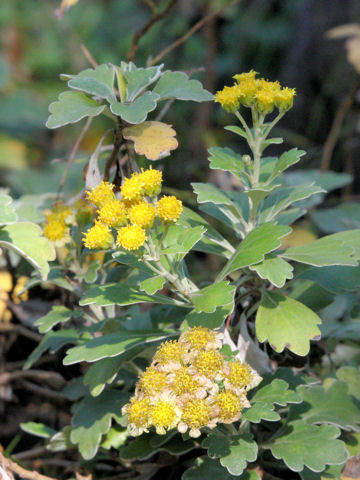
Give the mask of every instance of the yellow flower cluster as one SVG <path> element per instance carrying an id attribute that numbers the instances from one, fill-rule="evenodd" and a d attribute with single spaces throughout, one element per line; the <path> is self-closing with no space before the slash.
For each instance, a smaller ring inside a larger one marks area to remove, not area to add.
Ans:
<path id="1" fill-rule="evenodd" d="M 162 173 L 158 170 L 150 168 L 139 173 L 133 173 L 130 178 L 125 178 L 120 190 L 121 200 L 117 199 L 113 191 L 114 185 L 103 181 L 96 187 L 86 192 L 88 200 L 97 206 L 97 218 L 94 225 L 84 234 L 84 245 L 90 249 L 107 249 L 112 247 L 114 243 L 112 228 L 116 229 L 117 233 L 115 243 L 117 247 L 130 251 L 135 251 L 143 246 L 147 238 L 146 231 L 152 227 L 157 216 L 162 223 L 167 224 L 176 222 L 182 211 L 182 202 L 173 196 L 164 196 L 157 202 L 157 196 L 161 193 L 162 179 Z"/>
<path id="2" fill-rule="evenodd" d="M 164 434 L 169 430 L 176 428 L 181 433 L 188 431 L 190 436 L 195 438 L 200 436 L 202 427 L 214 428 L 218 423 L 233 423 L 241 417 L 242 408 L 250 406 L 245 393 L 259 383 L 260 377 L 250 366 L 235 359 L 230 361 L 220 352 L 223 335 L 203 327 L 194 327 L 181 335 L 178 341 L 166 341 L 156 351 L 152 363 L 140 377 L 135 389 L 135 393 L 128 404 L 123 407 L 123 412 L 126 416 L 129 434 L 137 436 L 153 427 L 158 434 Z"/>
<path id="3" fill-rule="evenodd" d="M 280 82 L 271 82 L 262 78 L 256 79 L 257 72 L 251 70 L 250 72 L 234 75 L 236 82 L 232 87 L 226 86 L 222 90 L 217 92 L 215 96 L 215 101 L 221 104 L 224 109 L 231 112 L 235 112 L 242 105 L 246 107 L 252 107 L 256 109 L 261 113 L 265 115 L 271 113 L 276 105 L 281 113 L 292 108 L 295 94 L 295 89 L 291 89 L 287 87 L 281 87 Z"/>
<path id="4" fill-rule="evenodd" d="M 52 243 L 57 247 L 62 247 L 67 243 L 71 242 L 70 230 L 70 226 L 75 223 L 75 215 L 72 209 L 68 206 L 60 202 L 53 206 L 52 210 L 45 215 L 44 236 Z"/>
<path id="5" fill-rule="evenodd" d="M 0 322 L 7 323 L 11 321 L 12 315 L 11 310 L 8 309 L 8 303 L 11 298 L 14 303 L 18 304 L 24 301 L 28 300 L 28 291 L 21 293 L 29 279 L 28 277 L 24 276 L 19 276 L 14 286 L 13 279 L 11 274 L 7 271 L 3 270 L 4 271 L 0 271 Z"/>

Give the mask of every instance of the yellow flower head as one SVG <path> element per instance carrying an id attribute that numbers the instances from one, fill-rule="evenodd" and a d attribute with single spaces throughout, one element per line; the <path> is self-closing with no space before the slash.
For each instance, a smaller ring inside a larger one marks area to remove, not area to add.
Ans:
<path id="1" fill-rule="evenodd" d="M 155 207 L 151 204 L 145 201 L 141 201 L 130 208 L 128 213 L 130 222 L 135 225 L 138 225 L 146 229 L 151 227 L 155 218 L 156 212 Z"/>
<path id="2" fill-rule="evenodd" d="M 162 172 L 156 169 L 152 169 L 150 166 L 150 169 L 144 170 L 142 172 L 139 176 L 142 182 L 144 195 L 151 197 L 157 196 L 161 192 L 162 178 Z"/>
<path id="3" fill-rule="evenodd" d="M 248 71 L 250 72 L 246 72 L 239 74 L 234 75 L 233 78 L 240 84 L 246 81 L 251 81 L 255 80 L 256 76 L 259 73 L 252 70 Z"/>
<path id="4" fill-rule="evenodd" d="M 125 203 L 128 202 L 132 202 L 141 200 L 141 199 L 144 194 L 143 185 L 143 181 L 138 173 L 133 173 L 130 178 L 125 178 L 122 186 L 121 187 L 121 191 L 122 199 Z"/>
<path id="5" fill-rule="evenodd" d="M 115 198 L 113 191 L 114 185 L 108 182 L 102 181 L 98 186 L 90 190 L 86 191 L 86 195 L 88 200 L 98 207 L 100 207 L 106 202 Z"/>
<path id="6" fill-rule="evenodd" d="M 286 111 L 292 108 L 296 91 L 295 89 L 291 89 L 287 87 L 283 88 L 277 92 L 275 99 L 275 103 L 279 110 L 282 111 Z"/>
<path id="7" fill-rule="evenodd" d="M 227 372 L 225 382 L 226 387 L 228 385 L 236 390 L 240 390 L 244 389 L 252 383 L 253 379 L 253 375 L 250 368 L 248 364 L 242 363 L 237 360 L 226 363 L 226 368 Z"/>
<path id="8" fill-rule="evenodd" d="M 51 222 L 55 220 L 61 221 L 69 225 L 73 224 L 75 221 L 75 217 L 74 213 L 70 207 L 61 202 L 59 202 L 53 206 L 50 214 L 46 216 L 46 221 L 50 223 Z"/>
<path id="9" fill-rule="evenodd" d="M 240 93 L 238 84 L 230 87 L 226 85 L 222 90 L 217 92 L 214 97 L 215 102 L 221 103 L 222 108 L 230 112 L 234 112 L 239 109 L 240 105 Z"/>
<path id="10" fill-rule="evenodd" d="M 144 245 L 146 239 L 146 235 L 144 229 L 137 225 L 128 225 L 118 230 L 118 233 L 116 241 L 116 245 L 125 249 L 126 250 L 133 251 L 138 249 Z"/>
<path id="11" fill-rule="evenodd" d="M 171 383 L 171 389 L 175 394 L 180 396 L 188 394 L 192 396 L 199 390 L 201 386 L 199 382 L 194 378 L 194 376 L 189 373 L 187 367 L 182 367 L 176 370 L 173 374 L 173 379 Z"/>
<path id="12" fill-rule="evenodd" d="M 141 377 L 137 387 L 140 391 L 146 395 L 154 396 L 162 391 L 166 387 L 167 381 L 167 377 L 166 373 L 157 370 L 153 367 L 148 367 Z"/>
<path id="13" fill-rule="evenodd" d="M 212 348 L 221 346 L 221 341 L 219 341 L 219 334 L 207 328 L 201 326 L 197 327 L 194 327 L 190 329 L 182 334 L 179 340 L 180 342 L 184 342 L 189 344 L 191 348 L 198 350 L 206 350 L 209 346 Z"/>
<path id="14" fill-rule="evenodd" d="M 151 408 L 151 404 L 150 399 L 145 397 L 141 399 L 135 398 L 131 399 L 130 403 L 123 407 L 122 413 L 127 415 L 128 427 L 129 431 L 133 436 L 140 435 L 143 431 L 147 431 L 151 424 L 149 418 Z"/>
<path id="15" fill-rule="evenodd" d="M 102 205 L 98 212 L 98 220 L 102 223 L 107 225 L 111 227 L 117 227 L 121 226 L 126 225 L 127 221 L 126 207 L 125 207 L 124 203 L 115 198 L 109 200 Z"/>
<path id="16" fill-rule="evenodd" d="M 181 362 L 183 357 L 186 352 L 186 348 L 185 348 L 184 344 L 178 342 L 174 340 L 170 341 L 166 341 L 161 344 L 154 356 L 153 361 L 159 365 L 163 366 L 169 363 L 177 363 Z"/>
<path id="17" fill-rule="evenodd" d="M 182 408 L 181 424 L 179 426 L 179 430 L 183 433 L 188 428 L 190 429 L 189 436 L 195 437 L 200 436 L 200 428 L 208 425 L 211 420 L 211 407 L 209 403 L 204 399 L 196 399 L 192 400 L 189 400 Z"/>
<path id="18" fill-rule="evenodd" d="M 54 219 L 45 224 L 44 230 L 44 236 L 52 243 L 57 247 L 62 247 L 71 240 L 69 229 L 66 224 L 65 221 L 61 220 Z"/>
<path id="19" fill-rule="evenodd" d="M 152 407 L 150 413 L 150 418 L 151 424 L 155 427 L 157 434 L 165 434 L 167 430 L 175 428 L 178 424 L 181 416 L 181 412 L 176 403 L 174 399 L 170 397 L 162 396 L 155 403 Z"/>
<path id="20" fill-rule="evenodd" d="M 174 196 L 163 196 L 157 203 L 156 212 L 159 218 L 162 223 L 173 223 L 177 221 L 181 214 L 183 209 L 182 202 Z"/>
<path id="21" fill-rule="evenodd" d="M 243 404 L 240 398 L 230 391 L 218 393 L 215 397 L 214 404 L 218 409 L 218 418 L 224 423 L 231 423 L 239 419 L 243 408 Z"/>
<path id="22" fill-rule="evenodd" d="M 214 376 L 222 370 L 224 359 L 221 353 L 217 350 L 210 350 L 206 351 L 202 351 L 194 358 L 193 364 L 198 374 L 203 375 L 207 377 L 211 377 Z"/>
<path id="23" fill-rule="evenodd" d="M 24 301 L 28 300 L 28 290 L 27 290 L 20 294 L 20 293 L 24 288 L 26 284 L 29 280 L 29 277 L 25 276 L 19 276 L 17 280 L 17 282 L 13 290 L 12 295 L 13 303 L 18 304 Z"/>
<path id="24" fill-rule="evenodd" d="M 262 89 L 256 93 L 256 104 L 258 111 L 262 113 L 263 114 L 268 114 L 272 112 L 274 108 L 275 102 L 275 96 L 274 92 L 270 89 Z"/>
<path id="25" fill-rule="evenodd" d="M 98 249 L 105 250 L 111 248 L 114 240 L 110 228 L 106 225 L 96 221 L 95 225 L 90 228 L 87 232 L 83 234 L 84 236 L 83 242 L 85 247 L 89 249 Z"/>

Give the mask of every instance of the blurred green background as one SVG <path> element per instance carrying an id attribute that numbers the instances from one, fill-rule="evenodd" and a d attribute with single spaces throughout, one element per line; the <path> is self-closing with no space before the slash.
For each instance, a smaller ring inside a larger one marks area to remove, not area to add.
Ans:
<path id="1" fill-rule="evenodd" d="M 344 39 L 328 39 L 325 34 L 328 30 L 339 25 L 356 22 L 360 17 L 360 2 L 356 0 L 241 0 L 226 9 L 163 59 L 167 68 L 190 71 L 212 92 L 232 82 L 232 74 L 253 69 L 263 76 L 297 89 L 295 107 L 278 126 L 276 134 L 285 136 L 288 145 L 304 148 L 309 152 L 302 165 L 313 169 L 320 166 L 325 143 L 335 117 L 344 99 L 350 96 L 351 102 L 338 133 L 328 168 L 353 174 L 356 181 L 341 194 L 349 199 L 359 194 L 360 167 L 359 163 L 358 106 L 354 92 L 359 84 L 359 74 L 347 58 Z M 80 0 L 59 18 L 53 13 L 60 6 L 60 0 L 2 0 L 0 12 L 1 42 L 0 75 L 0 186 L 10 187 L 12 194 L 56 192 L 68 153 L 81 130 L 81 125 L 70 125 L 55 131 L 46 130 L 47 107 L 66 86 L 59 78 L 60 73 L 75 73 L 90 66 L 81 49 L 83 43 L 98 63 L 109 62 L 117 64 L 126 59 L 134 35 L 150 18 L 149 0 Z M 210 179 L 206 151 L 210 146 L 227 144 L 236 150 L 245 153 L 244 147 L 239 140 L 223 130 L 223 126 L 234 121 L 211 102 L 203 104 L 176 102 L 164 119 L 177 129 L 180 146 L 172 155 L 159 163 L 164 170 L 167 185 L 188 190 L 190 181 Z M 140 66 L 187 31 L 205 16 L 227 4 L 229 0 L 178 0 L 175 7 L 166 18 L 155 25 L 141 40 L 134 62 Z M 74 193 L 83 187 L 81 168 L 107 125 L 97 117 L 81 146 L 81 152 L 67 179 L 65 192 Z M 168 1 L 152 0 L 160 11 Z"/>

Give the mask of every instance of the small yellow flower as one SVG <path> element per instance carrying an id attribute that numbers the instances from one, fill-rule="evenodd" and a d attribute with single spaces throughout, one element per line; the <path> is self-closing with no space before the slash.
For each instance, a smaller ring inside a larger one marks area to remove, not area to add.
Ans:
<path id="1" fill-rule="evenodd" d="M 104 203 L 98 212 L 98 220 L 102 223 L 107 225 L 111 227 L 117 227 L 121 226 L 126 225 L 127 221 L 126 207 L 125 207 L 124 203 L 116 199 L 111 199 Z"/>
<path id="2" fill-rule="evenodd" d="M 273 91 L 269 89 L 263 89 L 259 91 L 255 94 L 256 100 L 256 104 L 258 111 L 265 115 L 270 113 L 273 111 L 275 103 L 275 95 Z"/>
<path id="3" fill-rule="evenodd" d="M 203 351 L 198 354 L 193 361 L 193 365 L 199 375 L 204 375 L 202 376 L 211 377 L 216 376 L 222 369 L 224 361 L 222 354 L 217 350 L 211 350 L 207 351 Z"/>
<path id="4" fill-rule="evenodd" d="M 111 248 L 114 240 L 110 228 L 106 225 L 96 221 L 95 225 L 90 228 L 87 232 L 83 234 L 84 236 L 83 242 L 85 247 L 89 249 L 98 249 L 105 250 Z"/>
<path id="5" fill-rule="evenodd" d="M 207 328 L 201 326 L 197 327 L 194 327 L 183 333 L 178 341 L 188 343 L 190 347 L 199 350 L 203 350 L 217 348 L 221 348 L 221 335 Z"/>
<path id="6" fill-rule="evenodd" d="M 113 191 L 114 185 L 108 182 L 102 181 L 98 186 L 87 191 L 86 192 L 87 199 L 92 203 L 98 207 L 100 207 L 106 202 L 115 198 Z"/>
<path id="7" fill-rule="evenodd" d="M 157 433 L 161 435 L 166 433 L 166 431 L 175 428 L 178 424 L 181 417 L 181 412 L 174 399 L 170 396 L 162 395 L 154 404 L 150 412 L 150 420 L 151 424 L 155 427 Z"/>
<path id="8" fill-rule="evenodd" d="M 61 220 L 54 219 L 45 224 L 43 233 L 46 238 L 57 247 L 61 247 L 70 242 L 71 240 L 69 229 L 66 224 L 65 221 Z"/>
<path id="9" fill-rule="evenodd" d="M 201 435 L 200 428 L 207 426 L 212 427 L 211 418 L 211 407 L 208 401 L 204 399 L 194 399 L 188 401 L 182 408 L 181 421 L 178 426 L 178 430 L 182 433 L 186 432 L 189 427 L 189 435 L 195 438 Z"/>
<path id="10" fill-rule="evenodd" d="M 140 399 L 135 397 L 131 399 L 130 403 L 124 406 L 122 410 L 122 413 L 127 415 L 128 429 L 129 433 L 134 436 L 140 435 L 142 433 L 147 431 L 151 424 L 149 417 L 151 409 L 151 404 L 150 399 L 146 398 L 147 397 Z"/>
<path id="11" fill-rule="evenodd" d="M 143 184 L 141 177 L 138 173 L 133 173 L 130 178 L 125 178 L 122 186 L 121 187 L 121 191 L 122 199 L 125 203 L 128 202 L 132 202 L 141 200 L 142 196 L 144 195 Z"/>
<path id="12" fill-rule="evenodd" d="M 215 102 L 221 103 L 222 108 L 230 112 L 234 112 L 239 109 L 240 105 L 240 93 L 238 84 L 230 87 L 226 85 L 222 90 L 217 92 L 214 97 Z"/>
<path id="13" fill-rule="evenodd" d="M 151 197 L 157 196 L 161 192 L 162 178 L 162 172 L 156 169 L 152 169 L 150 166 L 150 169 L 144 170 L 142 172 L 139 176 L 142 182 L 144 195 Z"/>
<path id="14" fill-rule="evenodd" d="M 255 80 L 256 76 L 259 73 L 252 70 L 251 71 L 238 74 L 234 75 L 233 78 L 240 84 L 243 82 L 251 80 L 249 81 L 251 81 Z"/>
<path id="15" fill-rule="evenodd" d="M 245 80 L 240 83 L 238 87 L 239 89 L 240 100 L 241 104 L 247 107 L 251 107 L 254 103 L 257 90 L 257 83 L 254 79 L 248 78 L 250 79 Z"/>
<path id="16" fill-rule="evenodd" d="M 29 277 L 25 276 L 19 276 L 17 280 L 17 282 L 13 290 L 12 295 L 13 303 L 18 304 L 24 301 L 28 300 L 28 290 L 27 290 L 20 294 L 20 293 L 24 288 L 26 284 L 29 280 Z"/>
<path id="17" fill-rule="evenodd" d="M 214 403 L 215 406 L 218 407 L 218 414 L 217 416 L 221 422 L 226 423 L 232 423 L 240 418 L 242 409 L 243 409 L 243 404 L 240 398 L 232 392 L 228 391 L 219 393 L 215 396 Z"/>
<path id="18" fill-rule="evenodd" d="M 292 108 L 296 91 L 295 89 L 291 89 L 287 87 L 285 87 L 278 91 L 275 97 L 275 103 L 279 110 L 282 111 L 286 111 Z"/>
<path id="19" fill-rule="evenodd" d="M 156 212 L 159 218 L 162 223 L 173 223 L 177 221 L 181 214 L 183 209 L 182 202 L 174 196 L 163 196 L 157 203 Z"/>
<path id="20" fill-rule="evenodd" d="M 253 379 L 253 375 L 251 369 L 248 364 L 242 363 L 237 360 L 226 363 L 225 368 L 226 378 L 225 376 L 224 384 L 227 388 L 232 389 L 236 392 L 239 392 L 247 388 L 252 383 Z"/>
<path id="21" fill-rule="evenodd" d="M 151 204 L 145 201 L 141 201 L 130 208 L 128 213 L 129 215 L 129 219 L 132 224 L 138 225 L 146 229 L 151 227 L 155 218 L 156 212 L 155 207 Z"/>
<path id="22" fill-rule="evenodd" d="M 117 240 L 116 241 L 116 245 L 130 251 L 136 250 L 143 246 L 147 237 L 143 228 L 137 225 L 128 225 L 118 230 Z"/>
<path id="23" fill-rule="evenodd" d="M 137 386 L 137 390 L 138 390 L 147 395 L 153 396 L 159 393 L 166 387 L 167 383 L 167 377 L 166 373 L 157 370 L 153 367 L 148 367 L 144 373 L 142 374 Z"/>
<path id="24" fill-rule="evenodd" d="M 172 378 L 171 384 L 171 388 L 174 393 L 179 396 L 186 395 L 194 396 L 197 392 L 202 393 L 200 390 L 203 390 L 206 396 L 206 390 L 202 389 L 200 384 L 194 377 L 194 376 L 189 373 L 187 367 L 182 367 L 177 370 L 172 374 L 170 378 Z"/>
<path id="25" fill-rule="evenodd" d="M 164 366 L 170 363 L 173 365 L 179 365 L 182 360 L 185 353 L 186 353 L 186 349 L 184 345 L 174 340 L 170 341 L 166 341 L 161 344 L 154 356 L 153 362 L 161 366 Z"/>
<path id="26" fill-rule="evenodd" d="M 51 222 L 55 220 L 61 221 L 68 225 L 74 224 L 75 222 L 75 217 L 74 213 L 71 208 L 63 203 L 59 202 L 53 206 L 51 211 L 46 217 L 46 222 L 50 223 Z"/>

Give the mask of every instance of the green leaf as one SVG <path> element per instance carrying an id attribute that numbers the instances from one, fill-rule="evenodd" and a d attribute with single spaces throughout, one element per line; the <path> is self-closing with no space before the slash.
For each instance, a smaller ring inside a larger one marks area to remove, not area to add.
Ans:
<path id="1" fill-rule="evenodd" d="M 197 199 L 198 203 L 202 203 L 211 202 L 211 203 L 224 205 L 233 206 L 233 202 L 229 196 L 228 193 L 223 191 L 219 189 L 214 185 L 209 183 L 192 183 L 191 185 L 193 188 L 194 192 L 198 195 Z"/>
<path id="2" fill-rule="evenodd" d="M 0 194 L 0 226 L 17 221 L 18 217 L 15 208 L 12 204 L 13 200 L 12 199 L 9 195 L 4 194 Z"/>
<path id="3" fill-rule="evenodd" d="M 344 430 L 360 432 L 360 411 L 358 407 L 352 400 L 348 393 L 348 388 L 345 382 L 335 380 L 326 388 L 319 386 L 314 386 L 310 388 L 304 387 L 298 387 L 298 391 L 302 396 L 304 403 L 293 407 L 291 411 L 291 419 L 300 419 L 304 422 L 311 424 L 322 424 L 320 423 L 332 424 L 339 427 Z"/>
<path id="4" fill-rule="evenodd" d="M 204 288 L 196 292 L 191 294 L 191 300 L 195 308 L 195 312 L 203 312 L 210 313 L 214 312 L 218 307 L 231 304 L 234 300 L 234 297 L 236 288 L 234 285 L 230 285 L 229 282 L 223 281 L 224 282 L 215 283 Z"/>
<path id="5" fill-rule="evenodd" d="M 339 465 L 331 465 L 327 466 L 325 470 L 321 472 L 314 472 L 306 468 L 301 472 L 300 471 L 300 476 L 302 480 L 326 480 L 330 479 L 339 480 L 341 477 L 343 480 L 347 480 L 341 475 L 343 468 L 343 464 Z"/>
<path id="6" fill-rule="evenodd" d="M 198 457 L 195 461 L 195 463 L 192 467 L 185 471 L 181 478 L 183 480 L 203 480 L 207 478 L 211 478 L 213 480 L 232 480 L 236 479 L 241 480 L 260 480 L 260 477 L 255 470 L 248 470 L 244 472 L 241 476 L 234 476 L 229 474 L 227 470 L 222 466 L 218 460 L 211 459 L 206 456 Z"/>
<path id="7" fill-rule="evenodd" d="M 126 97 L 126 101 L 131 102 L 143 91 L 150 85 L 158 79 L 162 74 L 161 70 L 163 65 L 156 66 L 145 68 L 138 68 L 135 64 L 131 62 L 127 63 L 125 62 L 121 62 L 120 70 L 125 77 L 127 86 L 126 87 L 127 93 Z"/>
<path id="8" fill-rule="evenodd" d="M 147 302 L 184 306 L 188 307 L 189 306 L 164 295 L 149 295 L 144 292 L 141 292 L 136 286 L 128 285 L 121 283 L 111 283 L 99 286 L 95 286 L 85 291 L 85 297 L 78 303 L 82 306 L 93 304 L 100 306 L 119 305 L 128 305 Z"/>
<path id="9" fill-rule="evenodd" d="M 335 439 L 340 435 L 340 430 L 336 427 L 328 425 L 314 426 L 316 425 L 308 425 L 300 421 L 289 424 L 283 434 L 272 442 L 269 446 L 274 457 L 278 459 L 282 459 L 285 463 L 292 471 L 299 472 L 303 470 L 305 466 L 315 472 L 320 472 L 324 470 L 327 465 L 335 465 L 344 463 L 348 457 L 348 453 L 343 442 Z"/>
<path id="10" fill-rule="evenodd" d="M 160 78 L 153 91 L 159 95 L 162 101 L 163 100 L 174 98 L 180 100 L 187 100 L 200 102 L 213 100 L 213 95 L 204 89 L 199 81 L 195 80 L 190 80 L 184 72 L 178 72 L 166 71 Z"/>
<path id="11" fill-rule="evenodd" d="M 354 248 L 352 245 L 351 240 L 347 241 L 339 235 L 346 232 L 341 232 L 341 234 L 335 234 L 320 238 L 310 243 L 301 246 L 293 247 L 287 249 L 281 253 L 282 257 L 302 263 L 320 267 L 322 266 L 341 265 L 357 265 L 359 257 L 355 256 Z"/>
<path id="12" fill-rule="evenodd" d="M 246 132 L 242 128 L 238 126 L 234 126 L 230 125 L 231 126 L 225 126 L 224 129 L 236 134 L 246 139 L 248 138 L 248 136 Z"/>
<path id="13" fill-rule="evenodd" d="M 31 422 L 28 422 L 24 423 L 20 423 L 20 427 L 23 431 L 35 436 L 42 438 L 49 438 L 53 436 L 53 435 L 57 433 L 56 430 L 53 429 L 41 423 Z"/>
<path id="14" fill-rule="evenodd" d="M 81 316 L 81 311 L 74 311 L 67 308 L 63 306 L 54 306 L 51 311 L 44 316 L 39 319 L 33 324 L 38 327 L 40 333 L 46 333 L 59 323 L 63 323 L 67 321 L 72 317 L 77 317 Z"/>
<path id="15" fill-rule="evenodd" d="M 61 348 L 66 345 L 70 343 L 77 343 L 78 339 L 80 338 L 80 334 L 76 330 L 72 329 L 65 329 L 55 332 L 51 331 L 46 334 L 38 346 L 36 347 L 28 358 L 24 366 L 24 370 L 30 368 L 33 364 L 36 361 L 48 350 L 50 350 L 50 353 L 54 353 Z"/>
<path id="16" fill-rule="evenodd" d="M 235 475 L 241 475 L 245 468 L 246 468 L 247 462 L 252 462 L 256 460 L 258 451 L 258 447 L 250 434 L 235 435 L 228 437 L 216 433 L 212 433 L 203 441 L 202 446 L 208 450 L 208 456 L 211 458 L 220 458 L 221 465 L 227 469 L 230 474 Z"/>
<path id="17" fill-rule="evenodd" d="M 293 403 L 297 404 L 302 402 L 301 396 L 294 391 L 289 389 L 289 385 L 285 380 L 279 379 L 274 379 L 271 383 L 264 386 L 260 385 L 255 394 L 251 399 L 251 403 L 258 402 L 264 402 L 268 404 L 275 404 L 279 405 L 284 406 L 289 403 Z"/>
<path id="18" fill-rule="evenodd" d="M 360 204 L 353 202 L 341 204 L 339 207 L 318 210 L 314 210 L 311 214 L 311 217 L 316 226 L 325 233 L 331 233 L 340 232 L 347 229 L 359 227 L 360 225 Z"/>
<path id="19" fill-rule="evenodd" d="M 337 378 L 343 382 L 347 384 L 349 392 L 352 395 L 358 400 L 360 401 L 360 369 L 358 368 L 347 366 L 345 366 L 338 369 L 336 373 Z"/>
<path id="20" fill-rule="evenodd" d="M 283 153 L 278 160 L 274 168 L 274 170 L 269 180 L 270 181 L 276 178 L 280 174 L 288 168 L 293 165 L 299 162 L 301 157 L 307 152 L 295 148 L 292 149 Z"/>
<path id="21" fill-rule="evenodd" d="M 202 326 L 206 327 L 210 329 L 216 329 L 222 325 L 227 316 L 231 314 L 234 308 L 234 298 L 229 304 L 217 307 L 215 311 L 211 313 L 199 312 L 193 310 L 186 315 L 182 324 L 181 327 L 182 330 L 196 326 Z"/>
<path id="22" fill-rule="evenodd" d="M 261 262 L 267 253 L 277 249 L 280 245 L 280 239 L 291 232 L 291 227 L 276 225 L 273 223 L 267 223 L 257 227 L 249 233 L 239 245 L 234 253 L 219 275 L 218 279 L 222 279 L 232 272 L 241 268 Z"/>
<path id="23" fill-rule="evenodd" d="M 147 117 L 149 112 L 153 111 L 156 107 L 159 96 L 151 92 L 146 92 L 137 98 L 131 103 L 127 104 L 115 101 L 110 105 L 110 109 L 112 113 L 121 117 L 125 121 L 132 124 L 136 124 L 141 123 L 145 121 Z"/>
<path id="24" fill-rule="evenodd" d="M 88 460 L 94 457 L 98 449 L 102 436 L 110 430 L 112 418 L 121 418 L 121 407 L 127 402 L 128 396 L 126 393 L 114 390 L 109 390 L 102 393 L 100 398 L 95 398 L 90 396 L 86 397 L 79 403 L 75 405 L 72 421 L 73 428 L 70 435 L 71 442 L 78 445 L 79 450 L 84 459 Z"/>
<path id="25" fill-rule="evenodd" d="M 262 402 L 257 402 L 251 406 L 251 408 L 244 410 L 242 418 L 249 421 L 253 423 L 259 423 L 263 420 L 270 421 L 277 421 L 281 419 L 280 415 L 275 411 L 275 405 Z"/>
<path id="26" fill-rule="evenodd" d="M 63 80 L 71 80 L 85 77 L 86 78 L 96 79 L 99 83 L 105 84 L 110 90 L 113 90 L 114 80 L 114 69 L 105 64 L 102 64 L 95 68 L 96 69 L 90 68 L 86 69 L 75 75 L 60 74 L 60 78 Z"/>
<path id="27" fill-rule="evenodd" d="M 235 153 L 234 151 L 227 147 L 213 147 L 209 149 L 210 156 L 209 160 L 211 169 L 218 169 L 228 171 L 239 177 L 239 174 L 244 170 L 244 166 L 241 155 Z"/>
<path id="28" fill-rule="evenodd" d="M 53 247 L 47 239 L 41 236 L 42 232 L 41 228 L 35 224 L 27 222 L 19 222 L 17 223 L 7 225 L 0 228 L 0 247 L 8 248 L 26 259 L 32 266 L 38 270 L 43 280 L 45 280 L 49 272 L 49 261 L 55 260 L 55 251 Z"/>
<path id="29" fill-rule="evenodd" d="M 91 95 L 105 99 L 110 103 L 116 101 L 116 98 L 113 90 L 106 84 L 101 82 L 96 79 L 91 77 L 81 76 L 77 76 L 69 81 L 68 84 L 69 87 L 75 90 L 81 91 Z"/>
<path id="30" fill-rule="evenodd" d="M 320 170 L 311 169 L 293 171 L 285 173 L 286 183 L 293 185 L 300 185 L 304 183 L 310 182 L 314 182 L 321 187 L 327 192 L 340 188 L 351 183 L 352 179 L 351 175 L 347 174 L 334 172 L 330 171 L 324 172 Z"/>
<path id="31" fill-rule="evenodd" d="M 47 128 L 54 129 L 71 123 L 75 123 L 84 118 L 89 116 L 92 117 L 99 115 L 104 109 L 106 105 L 100 105 L 94 100 L 79 92 L 66 91 L 60 94 L 57 101 L 54 102 L 49 105 L 49 110 L 51 114 L 46 123 Z"/>
<path id="32" fill-rule="evenodd" d="M 164 246 L 165 248 L 161 250 L 161 254 L 166 254 L 175 255 L 174 260 L 176 262 L 180 262 L 186 255 L 203 237 L 206 231 L 205 227 L 200 225 L 192 228 L 185 228 L 180 225 L 172 225 L 169 229 L 164 242 Z"/>
<path id="33" fill-rule="evenodd" d="M 335 293 L 340 293 L 344 291 L 356 291 L 360 284 L 360 266 L 337 266 L 319 267 L 314 267 L 310 268 L 300 275 L 298 278 L 304 278 L 320 284 L 323 287 L 330 292 Z"/>
<path id="34" fill-rule="evenodd" d="M 268 341 L 271 347 L 277 352 L 282 352 L 286 347 L 298 355 L 304 356 L 309 352 L 310 346 L 310 340 L 319 338 L 320 331 L 317 325 L 321 323 L 321 319 L 314 312 L 304 305 L 297 301 L 289 297 L 285 297 L 277 293 L 266 291 L 264 295 L 256 317 L 256 335 L 260 342 Z"/>
<path id="35" fill-rule="evenodd" d="M 133 440 L 127 445 L 120 450 L 120 457 L 125 460 L 145 460 L 160 451 L 166 451 L 173 455 L 181 455 L 190 451 L 195 448 L 196 444 L 191 440 L 184 441 L 178 434 L 176 437 L 171 436 L 172 438 L 167 442 L 158 446 L 154 446 L 153 442 L 154 436 L 150 434 L 142 434 L 141 436 Z"/>
<path id="36" fill-rule="evenodd" d="M 259 217 L 261 222 L 267 222 L 276 218 L 279 214 L 281 212 L 294 203 L 307 198 L 318 193 L 325 192 L 322 188 L 312 183 L 303 185 L 278 188 L 269 195 L 264 202 L 261 208 Z"/>
<path id="37" fill-rule="evenodd" d="M 69 365 L 83 361 L 92 362 L 111 357 L 115 357 L 135 348 L 139 346 L 146 348 L 151 344 L 156 343 L 176 335 L 170 332 L 158 331 L 137 330 L 125 331 L 107 334 L 92 339 L 84 344 L 69 349 L 63 363 Z"/>
<path id="38" fill-rule="evenodd" d="M 94 364 L 89 367 L 85 374 L 83 381 L 84 385 L 88 385 L 90 390 L 90 394 L 95 397 L 101 394 L 107 384 L 111 384 L 114 380 L 124 361 L 124 357 L 120 355 L 115 357 L 109 358 L 104 358 L 98 361 Z"/>
<path id="39" fill-rule="evenodd" d="M 141 290 L 146 292 L 146 294 L 151 295 L 155 294 L 158 290 L 161 290 L 165 282 L 164 278 L 160 276 L 155 276 L 153 277 L 152 277 L 142 281 L 139 285 L 139 286 Z"/>
<path id="40" fill-rule="evenodd" d="M 124 445 L 128 437 L 128 433 L 126 428 L 115 424 L 109 431 L 105 436 L 105 437 L 101 443 L 101 447 L 107 449 L 105 450 L 109 450 L 112 448 L 119 449 L 123 445 Z"/>
<path id="41" fill-rule="evenodd" d="M 265 256 L 263 261 L 255 265 L 249 267 L 251 271 L 256 271 L 260 278 L 267 280 L 275 286 L 279 288 L 283 287 L 287 279 L 293 279 L 293 267 L 287 262 L 280 257 L 273 254 L 269 254 Z"/>
<path id="42" fill-rule="evenodd" d="M 250 189 L 246 189 L 244 192 L 251 200 L 253 205 L 257 208 L 262 201 L 267 197 L 271 194 L 270 193 L 279 188 L 282 185 L 277 184 L 275 185 L 260 185 L 256 187 Z"/>

